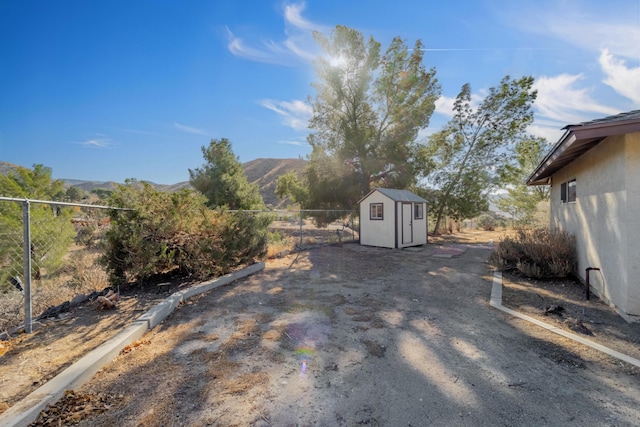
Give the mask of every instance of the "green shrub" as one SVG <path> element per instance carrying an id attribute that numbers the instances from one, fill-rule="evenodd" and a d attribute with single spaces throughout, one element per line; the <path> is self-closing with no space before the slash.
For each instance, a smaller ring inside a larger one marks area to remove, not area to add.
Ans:
<path id="1" fill-rule="evenodd" d="M 551 230 L 547 228 L 536 228 L 534 229 L 518 229 L 515 237 L 506 237 L 498 245 L 491 258 L 491 263 L 506 270 L 516 270 L 528 277 L 544 279 L 555 277 L 565 277 L 575 272 L 576 268 L 576 257 L 575 238 L 566 232 L 558 230 Z"/>
<path id="2" fill-rule="evenodd" d="M 478 227 L 481 228 L 486 231 L 491 231 L 495 230 L 496 225 L 496 221 L 495 218 L 490 215 L 486 214 L 482 214 L 484 215 L 479 216 L 477 220 Z"/>
<path id="3" fill-rule="evenodd" d="M 70 210 L 57 208 L 53 206 L 33 203 L 30 208 L 31 265 L 32 279 L 39 280 L 48 275 L 54 275 L 63 266 L 64 258 L 73 242 L 75 232 L 72 224 Z M 24 266 L 22 208 L 19 203 L 3 203 L 0 212 L 0 262 L 0 293 L 16 290 L 9 283 L 9 278 L 17 275 L 24 283 L 23 270 Z"/>
<path id="4" fill-rule="evenodd" d="M 141 281 L 169 273 L 203 279 L 225 274 L 235 267 L 263 256 L 266 250 L 266 229 L 271 217 L 242 212 L 230 212 L 225 209 L 211 210 L 205 206 L 206 197 L 186 190 L 174 193 L 160 193 L 145 183 L 121 186 L 112 194 L 111 205 L 131 208 L 131 210 L 111 210 L 111 227 L 106 233 L 104 243 L 105 254 L 102 260 L 108 271 L 112 285 L 130 281 Z"/>

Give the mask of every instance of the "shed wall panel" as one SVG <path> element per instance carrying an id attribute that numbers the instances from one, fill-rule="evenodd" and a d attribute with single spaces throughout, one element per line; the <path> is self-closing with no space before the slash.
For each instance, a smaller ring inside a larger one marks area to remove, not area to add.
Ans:
<path id="1" fill-rule="evenodd" d="M 393 248 L 395 247 L 395 202 L 379 192 L 373 192 L 365 199 L 360 204 L 361 225 L 360 234 L 360 243 L 363 245 Z M 383 203 L 383 220 L 370 220 L 370 203 Z"/>

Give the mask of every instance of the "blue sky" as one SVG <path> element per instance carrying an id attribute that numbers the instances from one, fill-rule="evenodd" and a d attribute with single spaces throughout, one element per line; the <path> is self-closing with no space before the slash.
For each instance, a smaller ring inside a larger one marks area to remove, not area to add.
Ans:
<path id="1" fill-rule="evenodd" d="M 319 53 L 310 33 L 315 30 L 328 33 L 338 24 L 349 26 L 381 42 L 384 50 L 395 35 L 412 45 L 419 38 L 425 45 L 424 65 L 436 68 L 443 95 L 423 137 L 440 128 L 450 116 L 452 102 L 463 84 L 469 82 L 477 99 L 504 76 L 533 75 L 539 93 L 531 132 L 556 142 L 564 125 L 640 108 L 640 0 L 519 0 L 473 0 L 458 2 L 403 0 L 212 1 L 61 1 L 3 0 L 0 4 L 0 160 L 27 166 L 40 163 L 52 168 L 54 177 L 123 182 L 127 177 L 167 184 L 188 180 L 188 171 L 203 164 L 200 148 L 214 138 L 228 137 L 242 162 L 264 157 L 303 157 L 311 152 L 306 140 L 306 123 L 312 112 L 306 98 L 313 93 L 313 58 Z"/>

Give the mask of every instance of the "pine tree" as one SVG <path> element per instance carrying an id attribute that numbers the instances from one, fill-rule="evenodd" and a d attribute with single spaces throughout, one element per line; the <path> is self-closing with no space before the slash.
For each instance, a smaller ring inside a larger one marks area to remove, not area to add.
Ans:
<path id="1" fill-rule="evenodd" d="M 223 206 L 233 210 L 242 209 L 242 210 L 263 209 L 264 205 L 262 198 L 256 185 L 248 182 L 238 158 L 233 154 L 231 143 L 227 138 L 212 139 L 208 147 L 201 147 L 203 155 L 206 162 L 203 166 L 194 170 L 189 169 L 190 181 L 192 186 L 206 196 L 208 201 L 207 205 L 212 208 Z"/>

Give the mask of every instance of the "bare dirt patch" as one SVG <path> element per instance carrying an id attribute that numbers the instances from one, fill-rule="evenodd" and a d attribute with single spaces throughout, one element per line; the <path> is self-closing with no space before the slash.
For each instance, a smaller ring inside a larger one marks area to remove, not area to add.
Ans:
<path id="1" fill-rule="evenodd" d="M 429 243 L 436 244 L 496 244 L 503 240 L 506 237 L 515 235 L 515 230 L 504 228 L 488 231 L 477 229 L 465 229 L 461 231 L 448 234 L 428 235 Z"/>
<path id="2" fill-rule="evenodd" d="M 611 308 L 592 294 L 589 300 L 586 299 L 584 286 L 575 279 L 540 280 L 530 279 L 507 273 L 503 275 L 503 305 L 570 332 L 576 333 L 592 341 L 640 360 L 640 324 L 629 324 Z M 629 367 L 629 371 L 640 375 L 640 369 L 635 367 Z M 577 343 L 573 346 L 578 349 L 582 346 Z"/>
<path id="3" fill-rule="evenodd" d="M 121 291 L 117 309 L 113 310 L 104 310 L 93 300 L 73 307 L 69 310 L 33 323 L 34 332 L 30 334 L 19 333 L 10 339 L 0 342 L 0 414 L 76 361 L 118 333 L 124 327 L 165 298 L 180 285 L 175 284 L 142 288 L 135 287 Z"/>
<path id="4" fill-rule="evenodd" d="M 585 338 L 640 360 L 640 324 L 629 324 L 610 307 L 591 293 L 590 300 L 586 300 L 584 285 L 573 278 L 549 280 L 530 279 L 518 274 L 503 273 L 503 305 L 510 308 L 567 331 L 579 334 Z M 452 244 L 491 243 L 497 244 L 507 236 L 513 236 L 516 231 L 509 229 L 491 231 L 468 230 L 458 233 L 430 237 L 430 242 L 441 245 Z M 566 345 L 580 352 L 581 344 L 569 342 Z M 628 365 L 629 372 L 640 374 L 640 369 Z M 602 355 L 602 360 L 608 360 L 614 364 L 620 364 L 614 359 Z"/>
<path id="5" fill-rule="evenodd" d="M 640 417 L 640 377 L 635 370 L 574 343 L 505 316 L 488 306 L 492 274 L 488 266 L 487 235 L 474 235 L 480 246 L 463 241 L 444 243 L 465 245 L 465 251 L 451 259 L 431 256 L 439 244 L 430 244 L 416 252 L 364 247 L 353 244 L 321 247 L 269 261 L 265 271 L 187 301 L 175 313 L 97 373 L 91 381 L 73 392 L 75 397 L 103 403 L 107 409 L 99 413 L 79 408 L 71 419 L 75 406 L 60 401 L 55 407 L 62 420 L 73 420 L 84 426 L 213 425 L 217 426 L 324 425 L 545 425 L 557 423 L 579 425 L 634 425 Z M 539 310 L 537 291 L 522 295 L 517 302 L 509 289 L 505 289 L 505 303 Z M 56 345 L 50 340 L 31 339 L 32 346 L 9 349 L 13 366 L 41 345 Z M 626 336 L 608 317 L 603 316 L 592 323 L 608 326 L 594 335 Z M 125 313 L 91 312 L 94 317 L 110 316 L 104 329 L 116 324 Z M 76 342 L 84 339 L 76 327 L 66 330 Z M 12 381 L 10 368 L 0 378 Z M 556 303 L 547 294 L 541 295 L 550 304 Z"/>

